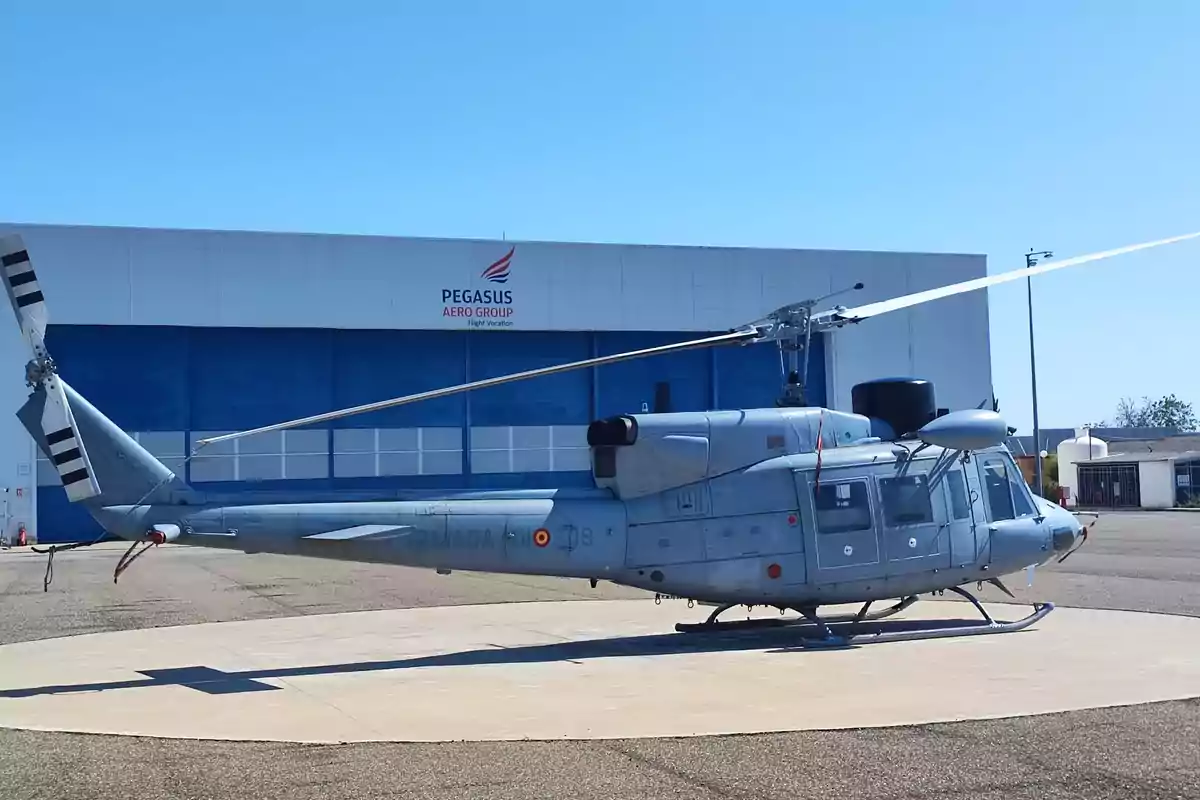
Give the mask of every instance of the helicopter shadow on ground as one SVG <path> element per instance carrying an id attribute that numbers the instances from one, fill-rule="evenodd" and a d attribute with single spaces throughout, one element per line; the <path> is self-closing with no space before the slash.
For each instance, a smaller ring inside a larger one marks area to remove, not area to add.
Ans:
<path id="1" fill-rule="evenodd" d="M 663 656 L 760 650 L 770 654 L 856 649 L 867 643 L 885 647 L 888 642 L 871 642 L 871 634 L 979 627 L 979 619 L 949 619 L 920 621 L 890 620 L 859 623 L 852 631 L 852 622 L 832 623 L 828 627 L 836 636 L 854 635 L 849 641 L 828 643 L 820 639 L 814 626 L 799 622 L 784 626 L 703 632 L 655 634 L 506 647 L 496 645 L 450 653 L 386 660 L 228 671 L 201 665 L 173 668 L 137 670 L 145 678 L 117 681 L 56 685 L 0 690 L 0 699 L 15 699 L 39 696 L 173 686 L 190 688 L 207 694 L 218 695 L 280 690 L 285 688 L 262 682 L 266 680 L 425 668 L 500 665 L 559 662 L 580 663 L 589 659 Z"/>

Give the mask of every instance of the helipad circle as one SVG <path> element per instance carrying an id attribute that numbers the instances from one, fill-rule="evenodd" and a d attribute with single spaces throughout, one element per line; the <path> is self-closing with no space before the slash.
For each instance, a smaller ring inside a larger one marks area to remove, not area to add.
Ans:
<path id="1" fill-rule="evenodd" d="M 1200 696 L 1200 619 L 1158 614 L 1059 608 L 1025 632 L 819 650 L 795 647 L 780 633 L 726 636 L 672 633 L 674 622 L 703 620 L 708 609 L 638 600 L 519 603 L 363 612 L 84 635 L 0 647 L 0 727 L 199 739 L 330 742 L 634 738 L 887 726 L 1027 715 Z M 970 618 L 974 610 L 962 603 L 922 602 L 903 612 L 902 618 Z M 987 605 L 997 620 L 1024 617 L 1025 606 Z"/>

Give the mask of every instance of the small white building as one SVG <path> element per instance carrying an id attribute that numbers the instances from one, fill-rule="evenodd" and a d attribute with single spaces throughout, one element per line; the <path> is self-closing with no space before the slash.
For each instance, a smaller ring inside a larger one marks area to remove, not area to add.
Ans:
<path id="1" fill-rule="evenodd" d="M 1077 462 L 1078 487 L 1075 491 L 1078 506 L 1084 508 L 1128 508 L 1161 509 L 1194 504 L 1193 498 L 1200 500 L 1200 451 L 1179 452 L 1146 452 L 1114 454 Z"/>

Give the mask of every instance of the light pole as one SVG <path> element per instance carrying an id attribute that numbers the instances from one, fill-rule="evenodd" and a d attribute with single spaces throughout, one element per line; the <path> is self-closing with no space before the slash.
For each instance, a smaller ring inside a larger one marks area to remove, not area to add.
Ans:
<path id="1" fill-rule="evenodd" d="M 1035 470 L 1036 492 L 1039 497 L 1044 497 L 1043 466 L 1042 461 L 1038 410 L 1035 351 L 1034 324 L 1032 302 L 1032 283 L 1031 276 L 1027 276 L 1027 300 L 1029 320 L 1030 355 L 1034 447 L 1036 471 Z M 1028 268 L 1036 265 L 1038 257 L 1052 258 L 1053 254 L 1049 251 L 1042 251 L 1036 252 L 1031 249 L 1025 256 Z"/>

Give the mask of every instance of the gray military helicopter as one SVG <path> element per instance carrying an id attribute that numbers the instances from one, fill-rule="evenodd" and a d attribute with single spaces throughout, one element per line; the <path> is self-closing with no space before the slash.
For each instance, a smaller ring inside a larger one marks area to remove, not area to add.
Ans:
<path id="1" fill-rule="evenodd" d="M 815 311 L 833 295 L 786 306 L 721 335 L 521 372 L 201 440 L 190 457 L 213 443 L 284 429 L 322 424 L 344 417 L 571 370 L 689 349 L 776 342 L 788 362 L 784 390 L 775 408 L 669 413 L 632 413 L 594 421 L 587 430 L 595 489 L 468 492 L 427 499 L 278 504 L 214 499 L 185 483 L 68 385 L 43 345 L 48 311 L 22 237 L 0 239 L 5 286 L 32 353 L 25 376 L 33 391 L 17 415 L 57 470 L 70 501 L 82 504 L 108 533 L 132 542 L 116 568 L 114 579 L 149 548 L 164 543 L 452 570 L 555 576 L 610 582 L 716 607 L 705 622 L 677 624 L 678 632 L 711 631 L 764 624 L 805 626 L 819 635 L 815 642 L 879 641 L 1008 632 L 1028 627 L 1054 609 L 1051 603 L 1035 603 L 1033 614 L 1013 622 L 995 621 L 964 585 L 989 582 L 1009 594 L 1000 577 L 1066 557 L 1086 541 L 1087 529 L 1078 516 L 1032 493 L 1003 442 L 1010 430 L 995 409 L 939 410 L 931 383 L 907 378 L 872 380 L 852 387 L 852 412 L 805 406 L 802 379 L 811 335 L 893 311 L 1032 275 L 1200 236 L 1195 233 L 1039 265 L 861 306 Z M 884 631 L 876 621 L 905 609 L 922 594 L 949 591 L 974 603 L 984 622 L 964 625 L 925 624 Z M 738 605 L 777 607 L 781 616 L 720 623 L 718 615 Z M 863 603 L 854 616 L 821 617 L 820 606 Z M 871 614 L 873 602 L 896 599 L 895 605 Z M 54 552 L 95 542 L 50 547 L 49 582 Z M 829 625 L 849 622 L 848 633 L 836 637 Z"/>

